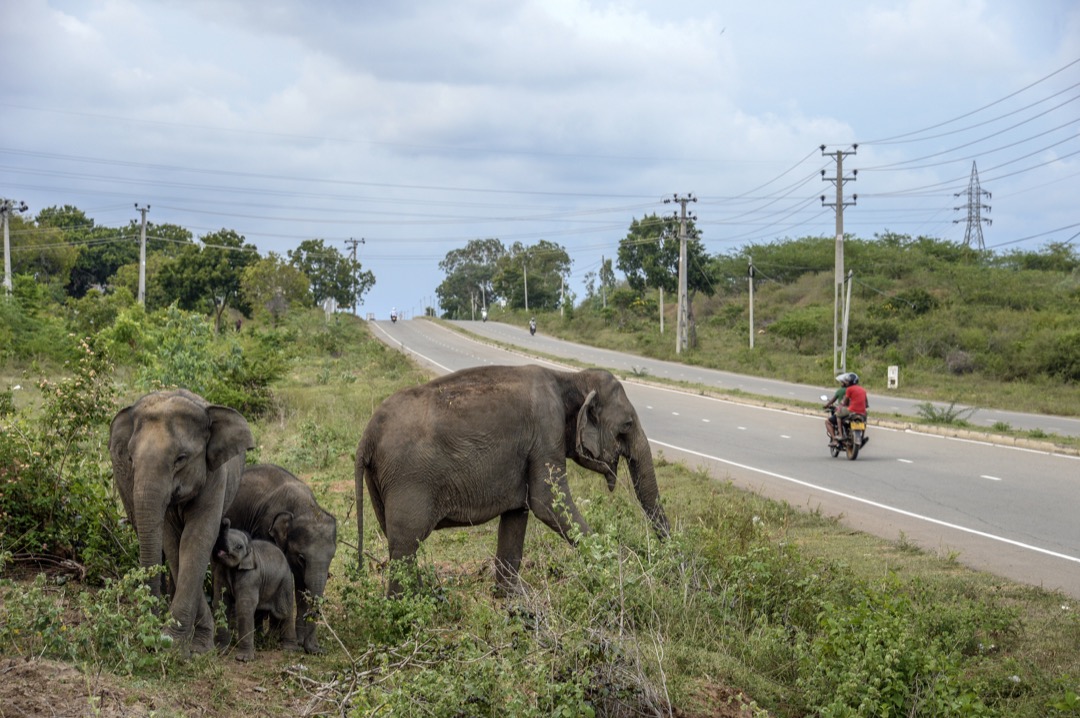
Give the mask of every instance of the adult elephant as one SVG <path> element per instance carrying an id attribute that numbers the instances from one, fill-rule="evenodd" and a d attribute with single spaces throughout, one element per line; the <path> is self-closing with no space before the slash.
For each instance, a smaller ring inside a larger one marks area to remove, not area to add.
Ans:
<path id="1" fill-rule="evenodd" d="M 529 512 L 572 543 L 572 526 L 585 535 L 591 531 L 572 500 L 567 482 L 566 458 L 605 476 L 610 490 L 615 488 L 619 458 L 627 459 L 636 496 L 658 535 L 667 536 L 670 527 L 660 502 L 649 443 L 636 413 L 621 384 L 607 371 L 595 369 L 565 373 L 533 365 L 473 367 L 447 375 L 420 386 L 404 389 L 386 399 L 375 411 L 359 443 L 355 471 L 359 544 L 362 556 L 363 520 L 363 482 L 367 485 L 376 517 L 387 538 L 391 560 L 414 558 L 419 543 L 436 529 L 478 524 L 500 518 L 495 566 L 497 588 L 503 592 L 516 590 Z M 391 578 L 388 591 L 393 596 L 402 590 L 399 582 Z M 556 506 L 555 488 L 562 496 L 560 508 Z"/>
<path id="2" fill-rule="evenodd" d="M 308 653 L 321 653 L 316 634 L 311 601 L 317 605 L 324 593 L 332 560 L 336 552 L 336 518 L 319 506 L 311 489 L 300 479 L 285 469 L 271 464 L 256 464 L 245 468 L 236 497 L 224 514 L 234 528 L 248 532 L 252 538 L 273 541 L 285 555 L 294 578 L 296 609 L 296 637 Z"/>
<path id="3" fill-rule="evenodd" d="M 213 649 L 213 621 L 202 587 L 225 509 L 235 496 L 243 470 L 246 451 L 255 445 L 247 420 L 233 409 L 212 404 L 190 391 L 180 389 L 150 393 L 118 412 L 111 424 L 109 446 L 115 483 L 128 516 L 137 533 L 140 546 L 140 566 L 149 567 L 160 565 L 163 552 L 175 586 L 169 610 L 176 623 L 169 631 L 184 651 L 204 652 Z M 151 582 L 154 595 L 160 595 L 160 581 Z"/>

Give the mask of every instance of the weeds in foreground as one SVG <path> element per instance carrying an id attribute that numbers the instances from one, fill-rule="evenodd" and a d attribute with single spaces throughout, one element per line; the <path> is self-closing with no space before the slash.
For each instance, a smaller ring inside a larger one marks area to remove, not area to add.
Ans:
<path id="1" fill-rule="evenodd" d="M 176 653 L 169 650 L 174 641 L 166 633 L 169 616 L 163 599 L 152 595 L 147 580 L 156 579 L 164 567 L 150 569 L 135 569 L 118 580 L 106 580 L 104 587 L 97 591 L 87 591 L 73 583 L 61 586 L 40 573 L 29 586 L 17 586 L 9 580 L 0 585 L 3 592 L 4 621 L 0 622 L 0 649 L 4 654 L 31 657 L 47 657 L 100 668 L 120 675 L 153 677 L 162 676 L 176 659 Z"/>

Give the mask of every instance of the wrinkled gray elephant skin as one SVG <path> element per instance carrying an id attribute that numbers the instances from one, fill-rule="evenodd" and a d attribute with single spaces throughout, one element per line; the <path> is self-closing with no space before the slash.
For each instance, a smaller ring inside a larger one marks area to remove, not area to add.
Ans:
<path id="1" fill-rule="evenodd" d="M 269 464 L 256 464 L 245 468 L 237 494 L 225 513 L 233 527 L 248 532 L 253 538 L 272 541 L 283 551 L 293 574 L 296 594 L 296 634 L 307 653 L 322 652 L 316 636 L 315 612 L 325 590 L 331 563 L 336 551 L 336 518 L 319 506 L 311 489 L 300 479 L 281 467 Z"/>
<path id="2" fill-rule="evenodd" d="M 213 620 L 202 588 L 224 511 L 235 496 L 243 469 L 246 451 L 255 445 L 247 420 L 232 408 L 214 405 L 185 389 L 149 393 L 117 413 L 111 424 L 109 442 L 114 481 L 127 514 L 138 535 L 141 567 L 159 566 L 164 555 L 174 586 L 169 610 L 176 624 L 169 629 L 182 651 L 206 652 L 213 649 Z M 155 596 L 162 594 L 159 580 L 150 583 Z"/>
<path id="3" fill-rule="evenodd" d="M 224 649 L 234 636 L 237 640 L 236 660 L 247 661 L 253 660 L 256 612 L 266 612 L 280 636 L 282 649 L 289 651 L 301 650 L 296 641 L 293 574 L 282 551 L 272 542 L 253 539 L 245 532 L 230 528 L 229 519 L 222 519 L 219 537 L 214 547 L 213 565 L 214 609 L 220 599 L 224 599 L 230 630 L 234 632 L 232 637 L 227 630 L 219 641 Z"/>
<path id="4" fill-rule="evenodd" d="M 670 527 L 660 502 L 649 443 L 636 413 L 621 384 L 606 370 L 562 372 L 535 366 L 480 366 L 443 376 L 421 386 L 404 389 L 387 398 L 374 412 L 357 449 L 355 473 L 360 551 L 362 556 L 363 522 L 363 490 L 365 482 L 377 520 L 387 538 L 391 560 L 414 559 L 418 545 L 435 529 L 474 525 L 499 517 L 497 554 L 495 563 L 497 588 L 503 592 L 519 590 L 518 576 L 529 512 L 571 542 L 573 526 L 586 535 L 590 530 L 571 498 L 566 475 L 566 459 L 605 476 L 610 490 L 615 486 L 619 458 L 626 458 L 637 498 L 658 535 L 667 536 Z M 403 590 L 399 582 L 391 578 L 389 592 L 392 596 Z M 562 496 L 563 509 L 556 509 L 555 487 Z"/>

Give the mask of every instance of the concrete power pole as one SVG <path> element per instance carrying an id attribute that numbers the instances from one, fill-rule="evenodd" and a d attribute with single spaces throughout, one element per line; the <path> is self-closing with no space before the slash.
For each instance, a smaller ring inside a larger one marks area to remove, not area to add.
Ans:
<path id="1" fill-rule="evenodd" d="M 345 241 L 345 245 L 351 245 L 351 257 L 354 263 L 357 261 L 357 245 L 366 243 L 364 238 L 356 239 L 351 238 Z M 356 296 L 356 278 L 354 274 L 353 281 L 354 296 L 353 301 L 353 312 L 354 316 L 357 316 L 358 304 L 358 300 Z"/>
<path id="2" fill-rule="evenodd" d="M 140 305 L 145 306 L 146 282 L 146 246 L 147 224 L 146 215 L 150 208 L 150 204 L 142 208 L 135 202 L 135 209 L 140 212 L 141 216 L 140 247 L 139 271 L 138 295 L 137 300 Z"/>
<path id="3" fill-rule="evenodd" d="M 827 154 L 825 145 L 820 145 L 823 156 L 832 156 L 836 163 L 836 175 L 835 179 L 826 177 L 825 169 L 821 170 L 823 181 L 832 181 L 835 185 L 835 201 L 827 204 L 825 194 L 820 197 L 823 206 L 831 206 L 835 208 L 836 223 L 835 256 L 834 311 L 833 349 L 834 373 L 838 372 L 838 349 L 841 318 L 844 314 L 840 305 L 844 300 L 843 286 L 845 281 L 844 254 L 843 207 L 855 205 L 858 195 L 853 193 L 851 202 L 845 202 L 843 198 L 843 187 L 846 182 L 856 180 L 857 170 L 853 171 L 850 177 L 843 176 L 843 157 L 856 154 L 857 145 L 853 145 L 851 151 L 838 150 Z M 846 366 L 841 366 L 840 370 L 846 371 Z"/>
<path id="4" fill-rule="evenodd" d="M 680 226 L 679 237 L 680 243 L 678 293 L 676 351 L 678 355 L 688 348 L 688 325 L 687 238 L 686 224 L 688 218 L 692 220 L 697 217 L 687 215 L 686 206 L 689 202 L 697 202 L 696 198 L 691 195 L 681 197 L 675 193 L 672 199 L 664 199 L 664 203 L 676 202 L 681 205 L 681 211 L 679 217 Z"/>
<path id="5" fill-rule="evenodd" d="M 991 192 L 981 189 L 975 161 L 973 161 L 971 173 L 967 190 L 963 192 L 955 193 L 954 198 L 966 194 L 966 202 L 964 206 L 953 207 L 955 211 L 967 208 L 967 212 L 964 242 L 965 246 L 971 246 L 973 237 L 976 241 L 977 247 L 980 251 L 985 249 L 982 227 L 982 223 L 992 224 L 992 219 L 982 217 L 982 211 L 990 212 L 991 206 L 982 203 L 982 197 L 991 198 Z M 953 220 L 954 224 L 965 220 Z"/>
<path id="6" fill-rule="evenodd" d="M 25 202 L 6 199 L 0 199 L 0 220 L 2 224 L 4 255 L 4 278 L 3 282 L 6 295 L 11 296 L 13 289 L 11 263 L 11 252 L 9 234 L 9 219 L 12 211 L 25 212 L 28 208 Z"/>

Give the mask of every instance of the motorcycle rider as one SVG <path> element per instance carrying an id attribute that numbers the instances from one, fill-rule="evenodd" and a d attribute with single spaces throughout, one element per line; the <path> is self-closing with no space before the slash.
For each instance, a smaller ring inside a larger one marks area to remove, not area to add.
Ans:
<path id="1" fill-rule="evenodd" d="M 530 333 L 534 335 L 536 330 L 536 326 L 537 326 L 535 317 L 531 317 L 529 323 Z"/>
<path id="2" fill-rule="evenodd" d="M 482 309 L 482 322 L 486 322 L 488 317 L 488 313 L 486 307 Z"/>
<path id="3" fill-rule="evenodd" d="M 836 379 L 841 385 L 823 408 L 827 408 L 838 402 L 840 404 L 835 413 L 826 420 L 826 426 L 831 446 L 836 446 L 836 432 L 838 428 L 837 422 L 854 414 L 860 414 L 866 417 L 868 405 L 867 393 L 863 387 L 859 385 L 859 376 L 853 372 L 837 374 Z M 864 431 L 862 445 L 868 443 L 868 437 Z"/>

